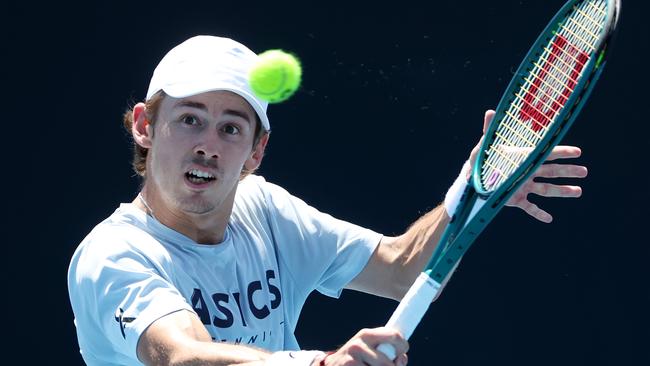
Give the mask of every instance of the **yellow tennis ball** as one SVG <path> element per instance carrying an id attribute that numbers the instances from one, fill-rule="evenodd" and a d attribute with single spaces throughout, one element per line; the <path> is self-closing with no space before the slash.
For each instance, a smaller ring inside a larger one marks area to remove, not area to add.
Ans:
<path id="1" fill-rule="evenodd" d="M 256 96 L 270 103 L 277 103 L 282 102 L 290 98 L 299 87 L 301 82 L 302 71 L 300 63 L 295 56 L 279 49 L 275 49 L 266 51 L 260 54 L 258 59 L 250 71 L 249 76 L 249 83 Z"/>

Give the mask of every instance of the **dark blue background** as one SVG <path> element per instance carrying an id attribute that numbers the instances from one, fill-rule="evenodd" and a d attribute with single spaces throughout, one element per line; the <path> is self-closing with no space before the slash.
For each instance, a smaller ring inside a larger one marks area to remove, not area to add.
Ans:
<path id="1" fill-rule="evenodd" d="M 215 1 L 130 3 L 112 1 L 72 4 L 6 5 L 5 80 L 5 189 L 10 217 L 5 223 L 4 304 L 11 352 L 26 363 L 81 364 L 66 287 L 67 264 L 76 245 L 95 224 L 137 194 L 139 183 L 130 169 L 130 142 L 120 123 L 123 110 L 143 98 L 154 67 L 168 49 L 196 33 L 235 37 L 257 52 L 280 47 L 300 55 L 304 69 L 303 87 L 290 102 L 270 107 L 273 135 L 260 173 L 322 210 L 389 235 L 401 234 L 413 220 L 438 204 L 480 135 L 484 110 L 495 107 L 512 74 L 531 44 L 563 1 L 503 0 L 466 2 L 432 1 L 424 5 L 418 2 L 318 2 L 289 6 L 254 2 L 224 3 Z M 625 0 L 619 38 L 604 76 L 564 143 L 580 146 L 585 154 L 578 161 L 591 169 L 580 200 L 535 199 L 556 217 L 552 225 L 541 224 L 514 209 L 504 210 L 470 251 L 440 300 L 433 305 L 411 340 L 411 365 L 650 365 L 650 305 L 647 192 L 648 90 L 647 64 L 650 39 L 647 2 Z M 315 294 L 305 306 L 297 332 L 304 348 L 334 349 L 361 328 L 384 325 L 397 303 L 346 291 L 339 301 Z"/>

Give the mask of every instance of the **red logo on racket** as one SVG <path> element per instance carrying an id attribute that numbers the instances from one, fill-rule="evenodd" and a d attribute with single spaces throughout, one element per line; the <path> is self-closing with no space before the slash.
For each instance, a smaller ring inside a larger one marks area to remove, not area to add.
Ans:
<path id="1" fill-rule="evenodd" d="M 532 82 L 529 89 L 523 99 L 523 103 L 518 117 L 525 122 L 532 120 L 532 130 L 537 132 L 550 123 L 569 98 L 577 83 L 577 78 L 588 60 L 588 55 L 569 42 L 566 38 L 558 34 L 551 45 L 551 49 L 546 61 L 541 66 L 541 70 L 537 76 L 531 74 Z"/>

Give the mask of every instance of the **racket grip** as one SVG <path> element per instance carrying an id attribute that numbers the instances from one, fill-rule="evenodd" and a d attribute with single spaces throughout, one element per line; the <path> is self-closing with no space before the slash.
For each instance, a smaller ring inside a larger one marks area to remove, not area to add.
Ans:
<path id="1" fill-rule="evenodd" d="M 396 358 L 396 351 L 394 347 L 390 344 L 386 343 L 381 343 L 377 348 L 377 350 L 381 352 L 385 355 L 391 360 L 395 360 Z"/>
<path id="2" fill-rule="evenodd" d="M 429 306 L 436 297 L 442 285 L 435 281 L 427 274 L 422 272 L 408 291 L 385 326 L 398 330 L 404 338 L 408 340 L 426 312 Z M 391 344 L 383 343 L 376 348 L 386 355 L 389 359 L 394 360 L 396 357 L 396 350 Z"/>

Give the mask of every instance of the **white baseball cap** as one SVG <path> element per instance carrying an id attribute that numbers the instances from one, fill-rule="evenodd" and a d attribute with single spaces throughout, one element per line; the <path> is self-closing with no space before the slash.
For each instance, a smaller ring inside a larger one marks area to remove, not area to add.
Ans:
<path id="1" fill-rule="evenodd" d="M 229 38 L 202 35 L 193 37 L 171 49 L 162 59 L 154 71 L 146 97 L 147 101 L 158 91 L 162 90 L 168 95 L 175 98 L 182 98 L 210 91 L 223 90 L 230 91 L 241 96 L 254 108 L 266 130 L 270 130 L 270 125 L 266 112 L 268 103 L 256 97 L 250 87 L 248 80 L 249 71 L 258 58 L 256 54 L 245 46 Z"/>

